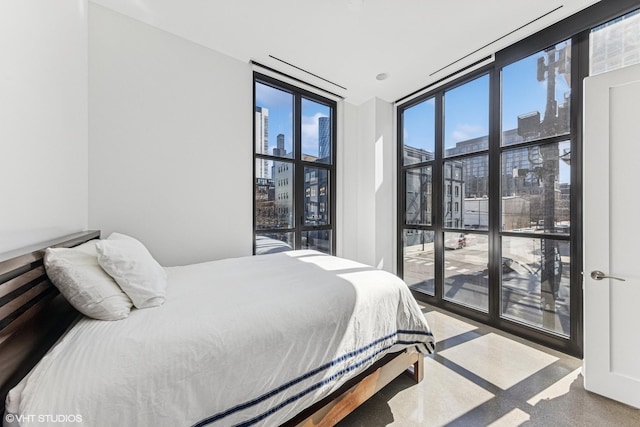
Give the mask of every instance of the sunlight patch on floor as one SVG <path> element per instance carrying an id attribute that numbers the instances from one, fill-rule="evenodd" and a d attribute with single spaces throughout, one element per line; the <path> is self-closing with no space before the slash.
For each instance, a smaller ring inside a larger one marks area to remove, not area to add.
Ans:
<path id="1" fill-rule="evenodd" d="M 425 361 L 425 380 L 400 392 L 390 399 L 389 403 L 396 421 L 403 425 L 402 420 L 412 425 L 445 425 L 493 398 L 493 394 L 482 388 L 450 369 L 426 356 Z"/>
<path id="2" fill-rule="evenodd" d="M 439 352 L 439 355 L 455 363 L 478 376 L 505 390 L 509 388 L 558 360 L 558 358 L 533 348 L 493 333 L 485 335 L 471 340 Z"/>
<path id="3" fill-rule="evenodd" d="M 440 342 L 458 335 L 478 329 L 477 327 L 470 324 L 447 315 L 436 311 L 429 311 L 425 316 L 437 342 Z"/>

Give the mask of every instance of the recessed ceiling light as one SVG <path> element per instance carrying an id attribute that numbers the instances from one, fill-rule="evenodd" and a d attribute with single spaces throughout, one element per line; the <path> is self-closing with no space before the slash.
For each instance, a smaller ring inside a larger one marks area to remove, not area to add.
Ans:
<path id="1" fill-rule="evenodd" d="M 386 79 L 390 76 L 389 75 L 388 73 L 381 73 L 376 76 L 377 81 L 378 80 L 381 81 Z"/>

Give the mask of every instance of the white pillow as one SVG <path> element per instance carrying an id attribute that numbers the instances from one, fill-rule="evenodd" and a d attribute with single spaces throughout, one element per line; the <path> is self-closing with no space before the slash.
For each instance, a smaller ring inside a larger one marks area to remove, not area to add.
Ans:
<path id="1" fill-rule="evenodd" d="M 101 320 L 117 320 L 125 318 L 129 315 L 132 305 L 131 301 L 118 285 L 100 266 L 97 258 L 96 245 L 97 241 L 93 240 L 73 248 L 48 248 L 45 252 L 44 263 L 47 274 L 53 283 L 74 308 L 89 317 Z"/>
<path id="2" fill-rule="evenodd" d="M 131 237 L 114 232 L 108 239 L 102 240 L 96 244 L 99 264 L 118 284 L 131 300 L 136 308 L 156 307 L 164 303 L 167 282 L 165 271 L 151 255 L 142 243 Z"/>

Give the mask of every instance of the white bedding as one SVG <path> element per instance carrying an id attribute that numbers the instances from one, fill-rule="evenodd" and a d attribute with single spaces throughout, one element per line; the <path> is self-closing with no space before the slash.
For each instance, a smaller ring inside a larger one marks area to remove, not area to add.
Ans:
<path id="1" fill-rule="evenodd" d="M 132 311 L 128 319 L 112 322 L 82 318 L 8 396 L 4 423 L 13 416 L 14 425 L 61 425 L 61 417 L 80 416 L 84 426 L 105 426 L 278 425 L 340 387 L 348 378 L 358 374 L 387 353 L 406 349 L 428 352 L 433 350 L 433 338 L 424 317 L 404 282 L 392 275 L 361 264 L 311 251 L 292 251 L 269 255 L 224 260 L 188 266 L 167 268 L 168 284 L 165 304 L 159 307 Z"/>

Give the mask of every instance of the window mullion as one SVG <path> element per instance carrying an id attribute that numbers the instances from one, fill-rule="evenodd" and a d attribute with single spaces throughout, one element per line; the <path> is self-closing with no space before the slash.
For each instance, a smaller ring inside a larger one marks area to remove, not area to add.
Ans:
<path id="1" fill-rule="evenodd" d="M 294 192 L 295 196 L 295 249 L 300 249 L 302 246 L 302 232 L 304 205 L 305 199 L 302 189 L 304 189 L 304 166 L 302 162 L 302 145 L 301 141 L 302 127 L 302 111 L 301 104 L 302 98 L 300 94 L 295 94 L 294 101 L 294 130 L 295 176 Z"/>

